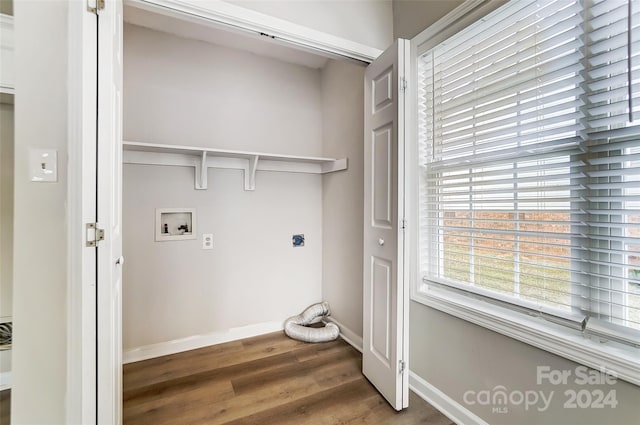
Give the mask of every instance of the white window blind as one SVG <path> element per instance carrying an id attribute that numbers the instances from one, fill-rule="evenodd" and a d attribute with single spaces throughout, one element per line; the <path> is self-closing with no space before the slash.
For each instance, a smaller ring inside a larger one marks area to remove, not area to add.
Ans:
<path id="1" fill-rule="evenodd" d="M 640 343 L 629 329 L 640 328 L 640 56 L 640 8 L 634 4 L 630 21 L 628 0 L 566 1 L 511 1 L 509 3 L 419 57 L 420 235 L 421 272 L 425 283 L 445 285 L 565 319 L 591 331 L 626 342 Z M 630 92 L 633 108 L 634 122 L 629 121 Z"/>

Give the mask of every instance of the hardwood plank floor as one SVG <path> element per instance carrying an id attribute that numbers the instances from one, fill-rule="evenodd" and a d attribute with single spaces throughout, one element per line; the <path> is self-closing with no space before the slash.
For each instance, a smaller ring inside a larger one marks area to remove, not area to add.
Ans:
<path id="1" fill-rule="evenodd" d="M 451 421 L 411 392 L 409 408 L 402 412 L 395 412 L 361 373 L 361 354 L 341 340 L 319 344 L 309 344 L 293 340 L 280 332 L 130 364 L 124 366 L 123 411 L 124 425 L 161 424 L 197 425 L 202 424 L 265 425 L 310 424 L 316 425 L 365 424 L 413 425 L 418 424 L 451 425 Z"/>
<path id="2" fill-rule="evenodd" d="M 10 410 L 11 390 L 4 390 L 0 392 L 0 425 L 10 425 Z"/>

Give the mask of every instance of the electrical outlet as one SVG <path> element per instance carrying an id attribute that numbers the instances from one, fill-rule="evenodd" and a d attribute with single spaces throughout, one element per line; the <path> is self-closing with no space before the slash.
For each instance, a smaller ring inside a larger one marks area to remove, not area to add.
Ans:
<path id="1" fill-rule="evenodd" d="M 296 234 L 292 236 L 292 243 L 293 247 L 304 247 L 305 243 L 305 239 L 304 234 Z"/>
<path id="2" fill-rule="evenodd" d="M 213 235 L 211 234 L 203 234 L 202 239 L 202 249 L 204 250 L 208 250 L 213 249 Z"/>

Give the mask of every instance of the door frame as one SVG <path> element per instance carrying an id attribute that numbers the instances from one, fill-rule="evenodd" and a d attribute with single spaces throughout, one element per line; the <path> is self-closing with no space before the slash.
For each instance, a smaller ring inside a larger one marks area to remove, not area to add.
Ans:
<path id="1" fill-rule="evenodd" d="M 98 17 L 97 46 L 98 53 L 97 62 L 97 159 L 97 227 L 104 231 L 104 240 L 98 242 L 97 253 L 96 351 L 97 359 L 97 423 L 101 425 L 119 425 L 122 421 L 122 301 L 121 292 L 123 259 L 122 254 L 122 134 L 123 125 L 122 92 L 123 56 L 123 5 L 121 0 L 107 0 L 103 8 L 97 11 Z"/>
<path id="2" fill-rule="evenodd" d="M 121 0 L 107 1 L 100 26 L 98 13 L 90 10 L 88 1 L 68 1 L 68 134 L 69 138 L 67 240 L 68 244 L 67 375 L 67 388 L 66 409 L 67 423 L 98 424 L 121 424 L 122 387 L 121 382 L 121 308 L 118 302 L 119 289 L 111 285 L 116 267 L 114 256 L 120 256 L 119 240 L 113 241 L 109 229 L 105 229 L 107 234 L 97 247 L 87 245 L 89 235 L 87 224 L 94 223 L 103 228 L 98 219 L 110 227 L 118 223 L 122 208 L 114 208 L 109 200 L 119 196 L 121 161 L 121 103 L 104 77 L 99 81 L 99 74 L 110 76 L 122 72 L 122 67 L 110 66 L 109 55 L 122 56 L 122 44 L 116 40 L 122 35 L 121 9 Z M 104 159 L 98 169 L 98 157 Z M 98 98 L 99 86 L 104 96 Z M 98 122 L 98 111 L 104 119 Z M 108 200 L 98 204 L 98 199 Z M 99 57 L 102 64 L 99 69 Z M 103 49 L 98 49 L 99 42 Z"/>
<path id="3" fill-rule="evenodd" d="M 96 249 L 85 247 L 86 237 L 85 223 L 96 222 L 96 190 L 97 104 L 97 16 L 87 12 L 85 1 L 68 2 L 68 124 L 68 212 L 67 216 L 68 278 L 67 331 L 67 423 L 91 424 L 96 422 L 96 296 Z"/>
<path id="4" fill-rule="evenodd" d="M 68 100 L 69 164 L 67 235 L 68 245 L 68 303 L 67 326 L 68 333 L 67 378 L 67 423 L 119 423 L 122 419 L 117 417 L 122 399 L 122 385 L 114 381 L 100 382 L 100 392 L 116 395 L 100 401 L 101 405 L 106 400 L 115 410 L 105 415 L 98 412 L 97 375 L 101 369 L 101 376 L 109 372 L 109 368 L 99 367 L 96 359 L 97 353 L 109 353 L 111 360 L 118 355 L 112 351 L 122 343 L 112 339 L 121 337 L 111 333 L 109 338 L 96 342 L 97 310 L 113 308 L 112 299 L 96 300 L 96 284 L 109 278 L 112 274 L 104 272 L 114 265 L 109 255 L 98 255 L 95 248 L 86 248 L 86 223 L 97 222 L 96 196 L 99 189 L 97 185 L 97 75 L 100 71 L 97 64 L 98 33 L 96 15 L 87 10 L 88 1 L 69 1 L 68 62 Z M 204 10 L 196 0 L 175 1 L 171 0 L 128 0 L 127 4 L 178 18 L 254 33 L 259 30 L 280 35 L 282 43 L 332 57 L 368 63 L 380 54 L 381 50 L 234 5 L 223 4 Z M 119 103 L 113 101 L 107 114 L 113 117 L 122 113 Z M 115 215 L 123 211 L 103 210 L 101 218 L 110 223 Z M 111 31 L 122 31 L 123 22 L 109 22 Z M 122 6 L 123 0 L 106 0 L 106 7 Z M 110 251 L 108 234 L 100 249 Z M 102 180 L 101 184 L 111 187 L 115 183 Z"/>

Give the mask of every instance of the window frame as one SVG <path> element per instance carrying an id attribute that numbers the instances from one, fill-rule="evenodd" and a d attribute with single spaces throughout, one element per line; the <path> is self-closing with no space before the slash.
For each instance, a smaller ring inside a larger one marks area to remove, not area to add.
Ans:
<path id="1" fill-rule="evenodd" d="M 577 316 L 570 314 L 565 318 L 554 314 L 534 313 L 524 305 L 520 308 L 516 305 L 479 291 L 431 282 L 423 283 L 420 269 L 419 222 L 418 103 L 418 59 L 421 55 L 469 25 L 482 20 L 488 14 L 506 3 L 481 0 L 471 0 L 464 3 L 411 40 L 411 81 L 415 82 L 411 87 L 409 134 L 406 147 L 407 161 L 405 180 L 410 196 L 406 199 L 407 209 L 407 223 L 415 223 L 407 237 L 409 246 L 408 257 L 411 300 L 560 356 L 598 370 L 606 370 L 633 384 L 640 385 L 640 347 L 620 343 L 613 340 L 606 340 L 596 332 L 586 333 L 581 326 L 575 326 Z"/>

